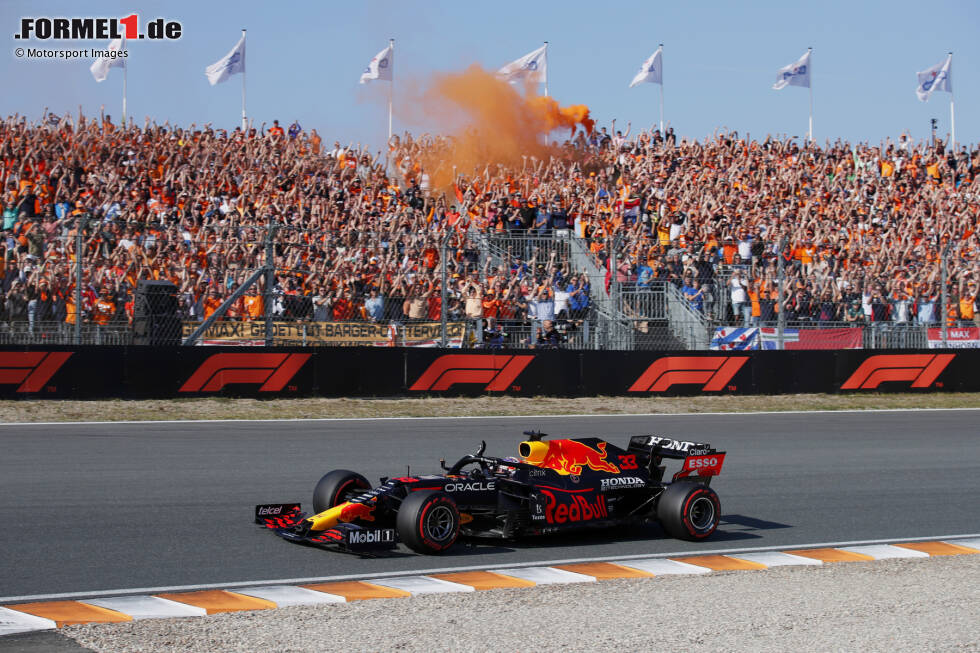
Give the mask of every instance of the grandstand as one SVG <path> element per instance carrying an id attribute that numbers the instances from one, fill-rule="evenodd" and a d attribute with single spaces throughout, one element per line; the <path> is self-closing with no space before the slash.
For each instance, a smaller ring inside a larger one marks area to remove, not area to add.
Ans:
<path id="1" fill-rule="evenodd" d="M 316 131 L 219 130 L 155 125 L 127 126 L 65 115 L 33 124 L 12 117 L 0 122 L 2 209 L 0 342 L 131 342 L 135 290 L 140 280 L 168 280 L 176 286 L 186 336 L 200 321 L 293 324 L 278 341 L 311 344 L 445 344 L 445 328 L 435 337 L 422 324 L 453 324 L 454 344 L 468 346 L 707 349 L 720 328 L 868 328 L 862 337 L 865 346 L 922 346 L 928 326 L 977 326 L 980 188 L 975 187 L 980 152 L 946 150 L 942 141 L 914 144 L 905 137 L 876 146 L 840 142 L 805 146 L 791 140 L 747 140 L 732 132 L 693 142 L 654 130 L 632 135 L 600 129 L 506 166 L 492 161 L 468 170 L 454 168 L 456 142 L 450 137 L 394 137 L 383 156 L 339 145 L 325 147 Z M 317 333 L 356 333 L 337 324 L 376 325 L 357 337 L 318 337 Z M 413 324 L 419 337 L 404 337 Z"/>

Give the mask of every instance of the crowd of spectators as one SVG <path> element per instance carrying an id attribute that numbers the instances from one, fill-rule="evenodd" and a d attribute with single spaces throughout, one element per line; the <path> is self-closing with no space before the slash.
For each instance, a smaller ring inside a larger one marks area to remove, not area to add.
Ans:
<path id="1" fill-rule="evenodd" d="M 608 292 L 611 282 L 636 293 L 662 280 L 677 285 L 697 310 L 710 312 L 721 302 L 734 322 L 767 322 L 776 314 L 778 258 L 782 255 L 787 315 L 794 319 L 830 322 L 974 320 L 978 281 L 980 188 L 976 184 L 980 152 L 946 150 L 942 142 L 914 145 L 907 136 L 878 146 L 837 142 L 819 146 L 768 137 L 760 141 L 725 132 L 701 141 L 678 140 L 672 130 L 631 133 L 604 128 L 517 161 L 464 172 L 452 168 L 454 141 L 447 137 L 394 137 L 384 153 L 335 142 L 332 147 L 298 124 L 227 131 L 206 126 L 115 125 L 108 115 L 95 120 L 47 115 L 39 124 L 14 116 L 0 122 L 0 203 L 2 210 L 0 322 L 75 322 L 75 257 L 83 257 L 81 319 L 90 323 L 126 325 L 133 317 L 133 292 L 139 280 L 170 280 L 178 289 L 185 319 L 207 318 L 266 259 L 271 226 L 276 285 L 267 294 L 261 281 L 230 308 L 224 319 L 260 319 L 268 297 L 276 319 L 351 321 L 438 320 L 442 313 L 442 263 L 446 263 L 447 318 L 534 322 L 554 343 L 554 323 L 586 319 L 597 292 Z M 592 287 L 587 274 L 544 242 L 569 233 L 584 237 L 605 277 L 605 288 Z M 523 237 L 529 241 L 493 264 L 480 254 L 474 234 Z M 941 257 L 947 252 L 948 306 L 940 306 Z M 452 170 L 451 188 L 433 187 Z"/>

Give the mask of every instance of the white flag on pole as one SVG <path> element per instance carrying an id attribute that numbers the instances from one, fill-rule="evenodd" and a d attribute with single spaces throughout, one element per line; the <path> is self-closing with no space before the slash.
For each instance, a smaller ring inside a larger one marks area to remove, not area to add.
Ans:
<path id="1" fill-rule="evenodd" d="M 647 82 L 652 83 L 663 84 L 662 71 L 662 46 L 657 51 L 650 56 L 642 65 L 639 71 L 635 76 L 629 86 L 631 88 L 641 83 Z"/>
<path id="2" fill-rule="evenodd" d="M 547 45 L 543 46 L 504 66 L 497 71 L 497 77 L 508 82 L 514 82 L 526 80 L 535 83 L 547 83 Z"/>
<path id="3" fill-rule="evenodd" d="M 212 86 L 225 81 L 231 76 L 245 71 L 245 35 L 243 34 L 239 41 L 233 49 L 221 59 L 213 64 L 207 67 L 205 73 L 209 82 Z"/>
<path id="4" fill-rule="evenodd" d="M 780 90 L 788 86 L 793 86 L 810 87 L 810 77 L 811 71 L 810 58 L 811 52 L 809 51 L 794 63 L 780 69 L 777 75 L 777 82 L 772 86 L 773 90 Z"/>
<path id="5" fill-rule="evenodd" d="M 372 59 L 360 78 L 360 83 L 364 84 L 371 80 L 382 80 L 393 81 L 393 47 L 390 45 L 376 55 Z"/>
<path id="6" fill-rule="evenodd" d="M 90 67 L 90 71 L 96 81 L 101 82 L 106 79 L 110 69 L 113 67 L 124 67 L 124 56 L 121 54 L 124 48 L 124 39 L 116 39 L 110 42 L 107 49 L 111 53 L 118 53 L 115 57 L 111 54 L 97 58 Z"/>
<path id="7" fill-rule="evenodd" d="M 952 93 L 951 80 L 951 63 L 952 55 L 948 55 L 945 61 L 935 65 L 923 71 L 917 73 L 918 86 L 916 90 L 916 95 L 921 102 L 927 102 L 933 91 L 939 90 Z"/>

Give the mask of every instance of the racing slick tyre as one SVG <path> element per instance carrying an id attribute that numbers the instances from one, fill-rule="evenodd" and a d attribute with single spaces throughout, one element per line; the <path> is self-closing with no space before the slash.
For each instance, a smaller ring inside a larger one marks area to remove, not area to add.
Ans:
<path id="1" fill-rule="evenodd" d="M 657 508 L 657 516 L 666 532 L 674 538 L 689 540 L 700 540 L 708 537 L 715 531 L 720 519 L 720 502 L 717 494 L 707 486 L 699 483 L 676 482 L 669 485 L 659 500 Z"/>
<path id="2" fill-rule="evenodd" d="M 401 503 L 397 514 L 396 525 L 399 538 L 410 548 L 418 553 L 429 554 L 442 553 L 452 546 L 458 537 L 460 526 L 460 513 L 454 500 L 446 493 L 436 490 L 413 492 Z"/>
<path id="3" fill-rule="evenodd" d="M 312 502 L 314 511 L 318 513 L 345 502 L 351 498 L 371 488 L 370 483 L 361 475 L 348 470 L 334 470 L 324 475 L 319 481 L 314 489 Z"/>

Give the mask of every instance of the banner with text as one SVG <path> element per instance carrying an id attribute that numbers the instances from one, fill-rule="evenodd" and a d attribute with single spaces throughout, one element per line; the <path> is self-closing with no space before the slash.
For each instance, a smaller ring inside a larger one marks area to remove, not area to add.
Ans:
<path id="1" fill-rule="evenodd" d="M 951 348 L 980 348 L 980 328 L 976 327 L 947 327 L 947 341 L 946 345 L 943 344 L 942 333 L 942 328 L 929 328 L 927 332 L 928 342 L 929 349 L 946 347 Z"/>
<path id="2" fill-rule="evenodd" d="M 431 347 L 440 346 L 442 325 L 438 322 L 418 322 L 382 324 L 366 322 L 280 322 L 273 322 L 273 340 L 278 344 L 290 344 L 330 346 L 386 346 Z M 214 323 L 198 341 L 199 345 L 258 346 L 265 344 L 265 323 L 261 321 L 220 321 Z M 450 348 L 461 348 L 466 330 L 464 322 L 449 322 L 447 326 L 447 343 Z M 186 321 L 183 325 L 183 337 L 190 335 L 200 324 Z"/>

